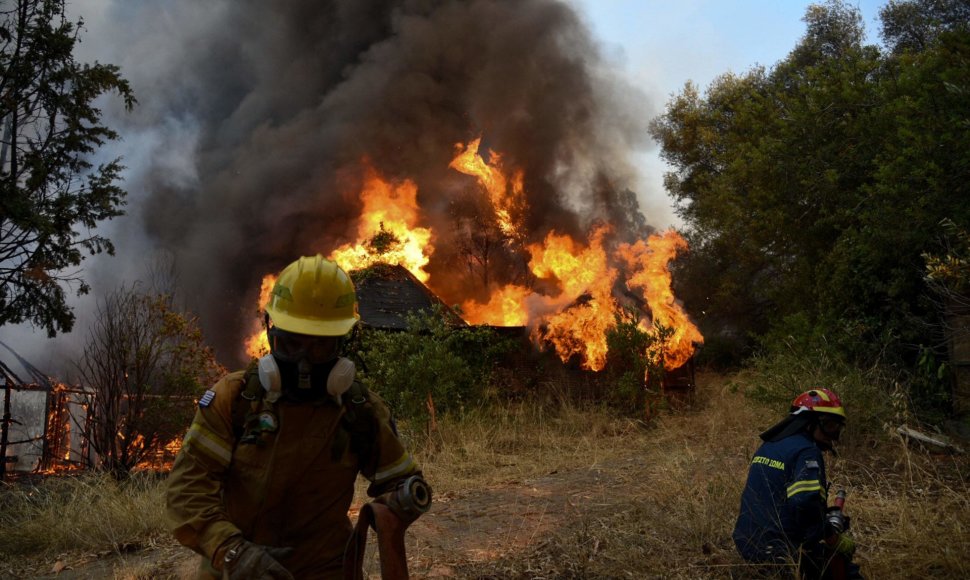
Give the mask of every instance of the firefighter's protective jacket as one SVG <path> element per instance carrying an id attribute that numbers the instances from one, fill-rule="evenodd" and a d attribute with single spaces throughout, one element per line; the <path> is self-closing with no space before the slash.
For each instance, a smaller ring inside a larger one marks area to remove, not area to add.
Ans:
<path id="1" fill-rule="evenodd" d="M 280 562 L 298 578 L 339 578 L 341 558 L 352 529 L 348 516 L 358 472 L 373 483 L 367 493 L 376 496 L 398 480 L 418 472 L 418 466 L 396 437 L 386 405 L 371 392 L 367 403 L 357 411 L 367 410 L 369 432 L 363 433 L 346 419 L 354 410 L 329 398 L 311 402 L 288 402 L 285 396 L 275 403 L 247 401 L 242 397 L 246 375 L 242 371 L 225 376 L 199 400 L 199 407 L 168 479 L 167 510 L 176 540 L 204 556 L 202 575 L 216 572 L 209 563 L 221 568 L 221 562 L 209 562 L 227 539 L 239 535 L 252 542 L 266 546 L 295 548 L 291 555 Z M 239 426 L 239 404 L 249 408 L 245 431 Z"/>
<path id="2" fill-rule="evenodd" d="M 740 511 L 732 537 L 740 553 L 747 561 L 760 562 L 784 559 L 796 553 L 799 546 L 816 543 L 822 539 L 825 519 L 827 484 L 822 452 L 808 433 L 798 433 L 777 441 L 764 443 L 755 454 L 751 463 L 746 485 L 742 494 Z"/>

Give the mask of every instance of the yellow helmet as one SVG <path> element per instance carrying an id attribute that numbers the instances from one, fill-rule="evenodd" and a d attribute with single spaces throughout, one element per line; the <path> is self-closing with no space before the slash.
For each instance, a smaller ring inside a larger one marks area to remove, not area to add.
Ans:
<path id="1" fill-rule="evenodd" d="M 349 275 L 334 263 L 318 255 L 299 258 L 282 270 L 275 284 L 266 308 L 267 314 L 275 327 L 293 333 L 316 336 L 342 336 L 350 332 L 359 319 L 355 290 Z"/>

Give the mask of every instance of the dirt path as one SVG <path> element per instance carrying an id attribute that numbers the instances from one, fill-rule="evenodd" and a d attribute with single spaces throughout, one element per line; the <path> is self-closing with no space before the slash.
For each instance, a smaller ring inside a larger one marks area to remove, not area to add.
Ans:
<path id="1" fill-rule="evenodd" d="M 623 499 L 635 494 L 634 479 L 642 460 L 631 451 L 631 457 L 607 465 L 554 472 L 535 479 L 509 482 L 490 488 L 437 496 L 431 511 L 414 524 L 408 535 L 409 559 L 413 578 L 438 578 L 463 577 L 462 568 L 516 556 L 553 532 L 581 519 L 592 511 L 600 512 Z M 143 547 L 132 546 L 130 553 L 120 555 L 112 553 L 72 555 L 37 564 L 30 577 L 68 579 L 139 578 L 193 578 L 198 557 L 167 538 L 159 538 L 154 544 Z M 367 567 L 371 577 L 377 577 L 376 547 L 371 533 Z M 0 571 L 0 578 L 15 577 L 9 571 Z"/>
<path id="2" fill-rule="evenodd" d="M 515 555 L 530 548 L 553 532 L 567 527 L 594 512 L 598 513 L 635 494 L 632 473 L 642 462 L 641 457 L 628 458 L 605 466 L 555 472 L 536 479 L 510 483 L 488 489 L 476 490 L 439 499 L 434 509 L 414 525 L 412 540 L 413 565 L 418 573 L 422 568 L 432 577 L 437 573 L 447 573 L 448 566 L 489 562 Z"/>

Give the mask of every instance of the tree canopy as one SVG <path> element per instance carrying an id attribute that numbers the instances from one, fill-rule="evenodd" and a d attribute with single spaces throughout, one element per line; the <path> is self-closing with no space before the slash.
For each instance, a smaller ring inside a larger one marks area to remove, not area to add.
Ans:
<path id="1" fill-rule="evenodd" d="M 940 313 L 927 298 L 924 254 L 940 250 L 943 219 L 970 224 L 970 35 L 965 2 L 953 0 L 914 0 L 890 3 L 881 13 L 885 48 L 866 44 L 859 11 L 838 0 L 810 7 L 805 14 L 806 33 L 785 59 L 769 69 L 755 68 L 742 75 L 722 75 L 702 94 L 690 84 L 670 101 L 664 114 L 655 120 L 651 129 L 672 169 L 664 181 L 685 223 L 692 249 L 679 278 L 680 292 L 694 312 L 705 312 L 700 322 L 706 337 L 731 337 L 736 354 L 780 333 L 824 334 L 852 357 L 872 357 L 891 345 L 901 355 L 933 342 L 932 329 Z"/>
<path id="2" fill-rule="evenodd" d="M 113 253 L 112 242 L 94 231 L 100 222 L 122 215 L 125 193 L 117 184 L 122 168 L 118 159 L 93 168 L 89 157 L 107 141 L 117 139 L 117 132 L 100 124 L 101 111 L 93 105 L 96 98 L 107 92 L 117 92 L 130 110 L 135 101 L 131 88 L 115 65 L 77 63 L 73 55 L 82 25 L 66 19 L 63 0 L 17 0 L 0 8 L 0 324 L 27 322 L 46 329 L 49 336 L 72 329 L 74 316 L 66 301 L 65 286 L 82 294 L 90 290 L 77 268 L 86 254 Z"/>

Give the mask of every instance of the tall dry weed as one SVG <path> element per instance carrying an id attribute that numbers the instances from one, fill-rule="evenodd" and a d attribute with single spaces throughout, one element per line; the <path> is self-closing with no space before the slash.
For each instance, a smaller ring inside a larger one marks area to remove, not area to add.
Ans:
<path id="1" fill-rule="evenodd" d="M 13 485 L 4 490 L 2 497 L 3 508 L 0 518 L 4 541 L 0 543 L 0 554 L 15 555 L 34 553 L 53 553 L 82 550 L 125 550 L 131 545 L 163 533 L 165 529 L 163 492 L 160 480 L 153 476 L 137 474 L 127 481 L 119 482 L 104 473 L 89 473 L 77 476 L 49 478 L 40 485 Z"/>

